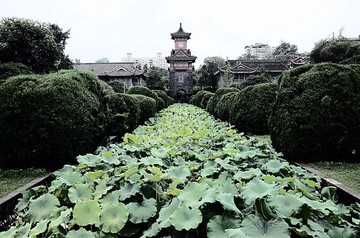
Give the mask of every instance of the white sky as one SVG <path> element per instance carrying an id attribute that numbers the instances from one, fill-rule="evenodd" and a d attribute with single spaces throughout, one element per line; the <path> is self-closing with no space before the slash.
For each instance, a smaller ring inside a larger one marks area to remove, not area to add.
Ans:
<path id="1" fill-rule="evenodd" d="M 195 67 L 203 63 L 204 58 L 212 56 L 234 59 L 244 53 L 244 47 L 259 42 L 266 43 L 272 46 L 278 46 L 281 40 L 297 45 L 300 52 L 310 51 L 314 47 L 314 43 L 333 34 L 337 35 L 342 27 L 344 36 L 355 37 L 360 35 L 360 0 L 209 0 L 63 0 L 7 0 L 0 4 L 0 18 L 7 17 L 22 17 L 57 24 L 65 30 L 71 29 L 71 35 L 66 47 L 66 53 L 73 59 L 77 58 L 84 62 L 91 62 L 104 57 L 109 58 L 111 62 L 118 62 L 130 52 L 136 57 L 155 57 L 158 52 L 162 52 L 163 56 L 168 56 L 174 45 L 169 33 L 178 31 L 180 21 L 185 31 L 192 33 L 188 46 L 194 56 L 198 56 Z"/>

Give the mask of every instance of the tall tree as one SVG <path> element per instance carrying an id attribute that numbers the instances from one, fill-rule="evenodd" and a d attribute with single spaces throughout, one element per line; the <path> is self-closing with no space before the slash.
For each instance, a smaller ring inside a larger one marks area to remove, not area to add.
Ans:
<path id="1" fill-rule="evenodd" d="M 70 35 L 69 31 L 63 32 L 59 26 L 55 24 L 43 23 L 27 19 L 17 18 L 3 18 L 0 22 L 0 62 L 6 63 L 9 62 L 15 62 L 25 64 L 33 73 L 48 73 L 63 68 L 69 68 L 72 64 L 68 56 L 64 54 L 66 42 Z"/>
<path id="2" fill-rule="evenodd" d="M 225 60 L 220 57 L 216 56 L 214 57 L 209 57 L 205 58 L 204 63 L 198 70 L 199 76 L 200 74 L 199 80 L 199 84 L 202 86 L 211 86 L 213 90 L 215 90 L 217 86 L 217 78 L 214 74 L 218 71 L 220 67 L 225 65 Z"/>
<path id="3" fill-rule="evenodd" d="M 147 70 L 148 78 L 148 79 L 146 82 L 148 88 L 151 89 L 160 89 L 164 90 L 167 84 L 168 84 L 169 74 L 167 70 L 165 69 L 153 66 Z"/>
<path id="4" fill-rule="evenodd" d="M 283 41 L 281 41 L 279 45 L 274 49 L 273 55 L 275 58 L 284 59 L 288 59 L 296 57 L 298 54 L 298 48 L 296 45 Z"/>

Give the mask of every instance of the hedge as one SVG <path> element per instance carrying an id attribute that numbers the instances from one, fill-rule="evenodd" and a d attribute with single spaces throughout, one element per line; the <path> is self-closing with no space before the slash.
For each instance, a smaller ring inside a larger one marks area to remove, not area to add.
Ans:
<path id="1" fill-rule="evenodd" d="M 175 100 L 171 97 L 163 90 L 151 90 L 156 93 L 158 97 L 159 97 L 164 101 L 165 105 L 165 107 L 167 107 L 172 104 L 173 104 Z"/>
<path id="2" fill-rule="evenodd" d="M 238 93 L 239 92 L 229 92 L 231 93 L 224 94 L 221 98 L 217 105 L 214 112 L 214 116 L 219 119 L 223 121 L 230 121 L 230 114 L 236 99 L 235 99 Z"/>
<path id="3" fill-rule="evenodd" d="M 214 95 L 215 94 L 209 91 L 206 91 L 206 92 L 202 98 L 200 105 L 200 108 L 205 109 L 206 109 L 207 106 L 209 101 Z"/>
<path id="4" fill-rule="evenodd" d="M 103 91 L 94 74 L 71 71 L 66 72 L 62 72 L 46 75 L 34 75 L 18 76 L 7 79 L 0 87 L 0 167 L 4 168 L 17 167 L 37 167 L 56 168 L 61 166 L 65 163 L 72 163 L 75 156 L 82 153 L 94 151 L 98 145 L 103 144 L 105 140 L 105 124 L 108 113 L 107 108 L 101 95 Z"/>
<path id="5" fill-rule="evenodd" d="M 151 117 L 154 116 L 157 111 L 156 102 L 153 98 L 139 94 L 132 94 L 131 96 L 136 99 L 138 104 L 139 104 L 140 109 L 139 124 L 143 124 L 146 121 Z"/>
<path id="6" fill-rule="evenodd" d="M 149 88 L 141 86 L 134 86 L 130 88 L 127 93 L 130 94 L 137 94 L 142 95 L 153 98 L 156 102 L 156 107 L 158 111 L 164 108 L 165 106 L 165 102 L 154 92 L 149 89 Z"/>
<path id="7" fill-rule="evenodd" d="M 204 95 L 208 93 L 208 91 L 203 90 L 196 93 L 196 94 L 192 96 L 190 100 L 190 104 L 192 104 L 199 107 L 201 106 L 201 102 Z"/>
<path id="8" fill-rule="evenodd" d="M 272 83 L 265 83 L 246 87 L 235 95 L 231 97 L 232 102 L 228 102 L 233 105 L 220 105 L 220 102 L 217 108 L 227 107 L 228 109 L 230 106 L 230 123 L 234 125 L 238 130 L 250 134 L 269 134 L 268 118 L 269 118 L 272 108 L 274 102 L 276 97 L 276 84 Z M 228 95 L 226 94 L 224 97 Z"/>
<path id="9" fill-rule="evenodd" d="M 352 161 L 359 161 L 360 147 L 360 75 L 349 66 L 340 65 L 329 63 L 310 65 L 283 73 L 278 82 L 278 95 L 270 119 L 270 133 L 273 145 L 278 150 L 283 152 L 286 157 L 296 160 L 303 161 L 333 160 Z"/>
<path id="10" fill-rule="evenodd" d="M 28 67 L 21 63 L 9 62 L 7 63 L 0 63 L 0 83 L 4 81 L 8 78 L 13 76 L 22 75 L 31 74 L 31 72 Z"/>
<path id="11" fill-rule="evenodd" d="M 209 101 L 207 105 L 206 109 L 210 114 L 214 115 L 215 109 L 216 108 L 218 103 L 221 99 L 221 97 L 225 94 L 232 92 L 238 92 L 240 91 L 236 88 L 221 88 L 217 90 L 214 95 Z"/>

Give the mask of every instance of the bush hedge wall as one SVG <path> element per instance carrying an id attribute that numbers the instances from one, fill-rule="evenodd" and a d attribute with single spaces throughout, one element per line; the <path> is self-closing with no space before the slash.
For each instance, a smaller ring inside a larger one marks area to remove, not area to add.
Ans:
<path id="1" fill-rule="evenodd" d="M 217 90 L 214 95 L 209 101 L 207 105 L 206 109 L 210 114 L 214 115 L 215 109 L 216 108 L 218 103 L 221 99 L 221 97 L 225 94 L 232 92 L 238 92 L 240 91 L 236 88 L 221 88 Z"/>
<path id="2" fill-rule="evenodd" d="M 132 94 L 131 96 L 136 100 L 140 108 L 139 124 L 142 124 L 151 117 L 154 116 L 157 111 L 156 100 L 151 97 L 146 96 L 139 94 Z"/>
<path id="3" fill-rule="evenodd" d="M 165 107 L 167 107 L 174 103 L 175 100 L 172 97 L 168 96 L 168 94 L 163 90 L 151 90 L 156 93 L 158 97 L 159 97 L 164 101 L 165 105 Z"/>
<path id="4" fill-rule="evenodd" d="M 4 81 L 8 78 L 13 76 L 22 75 L 31 74 L 31 72 L 27 66 L 21 63 L 9 62 L 7 63 L 0 63 L 0 83 Z"/>
<path id="5" fill-rule="evenodd" d="M 281 151 L 289 158 L 301 161 L 334 160 L 338 160 L 347 161 L 352 160 L 359 161 L 360 147 L 360 75 L 353 70 L 351 66 L 345 66 L 328 63 L 323 64 L 311 65 L 284 72 L 278 81 L 278 95 L 271 114 L 270 121 L 270 133 L 273 145 L 277 150 Z"/>
<path id="6" fill-rule="evenodd" d="M 268 134 L 269 132 L 268 119 L 270 115 L 272 108 L 274 102 L 276 97 L 276 90 L 277 86 L 273 83 L 265 83 L 246 87 L 242 90 L 231 97 L 230 98 L 230 102 L 224 99 L 227 104 L 233 104 L 231 105 L 218 104 L 217 108 L 230 108 L 230 123 L 234 125 L 238 130 L 250 134 Z M 222 97 L 229 96 L 227 94 Z"/>
<path id="7" fill-rule="evenodd" d="M 210 91 L 207 91 L 203 90 L 196 93 L 196 94 L 191 97 L 190 102 L 192 104 L 199 107 L 201 106 L 201 102 L 204 95 L 208 93 Z"/>
<path id="8" fill-rule="evenodd" d="M 217 105 L 217 106 L 214 111 L 214 116 L 219 119 L 225 121 L 230 121 L 230 114 L 231 112 L 237 96 L 238 92 L 229 92 L 231 93 L 224 94 L 221 98 Z"/>
<path id="9" fill-rule="evenodd" d="M 207 106 L 209 101 L 214 95 L 215 94 L 209 91 L 206 91 L 206 92 L 202 98 L 200 105 L 200 108 L 206 109 Z"/>
<path id="10" fill-rule="evenodd" d="M 154 92 L 149 89 L 149 88 L 141 86 L 133 86 L 128 90 L 128 94 L 137 94 L 142 95 L 153 98 L 156 102 L 156 106 L 157 110 L 161 110 L 161 109 L 165 108 L 165 102 Z"/>

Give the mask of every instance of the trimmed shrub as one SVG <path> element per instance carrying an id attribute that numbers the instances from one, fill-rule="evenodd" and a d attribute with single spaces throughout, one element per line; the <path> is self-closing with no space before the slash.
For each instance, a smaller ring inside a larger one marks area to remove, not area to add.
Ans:
<path id="1" fill-rule="evenodd" d="M 156 105 L 156 100 L 150 97 L 138 94 L 133 94 L 130 96 L 134 97 L 139 105 L 140 109 L 139 124 L 142 124 L 149 119 L 149 118 L 154 116 L 157 110 Z"/>
<path id="2" fill-rule="evenodd" d="M 4 81 L 8 78 L 13 76 L 22 75 L 31 74 L 31 72 L 28 67 L 21 63 L 10 62 L 8 63 L 0 63 L 0 83 Z"/>
<path id="3" fill-rule="evenodd" d="M 74 157 L 79 154 L 94 151 L 97 146 L 105 142 L 105 122 L 107 115 L 106 107 L 102 103 L 103 99 L 97 95 L 102 93 L 96 75 L 78 73 L 74 71 L 44 75 L 34 75 L 18 76 L 7 79 L 0 87 L 0 167 L 44 167 L 52 169 L 59 167 L 66 163 L 75 162 Z"/>
<path id="4" fill-rule="evenodd" d="M 164 108 L 165 108 L 165 103 L 156 93 L 152 91 L 148 88 L 143 86 L 133 86 L 128 90 L 128 94 L 137 94 L 142 95 L 153 98 L 156 102 L 156 106 L 158 112 L 159 111 Z"/>
<path id="5" fill-rule="evenodd" d="M 201 108 L 206 109 L 208 103 L 211 98 L 213 97 L 214 93 L 207 91 L 206 92 L 202 98 L 200 105 Z"/>
<path id="6" fill-rule="evenodd" d="M 127 132 L 129 132 L 133 130 L 137 127 L 140 116 L 140 106 L 137 100 L 131 95 L 118 93 L 113 93 L 115 94 L 110 95 L 109 104 L 110 113 L 107 130 L 107 135 L 115 135 L 120 138 Z"/>
<path id="7" fill-rule="evenodd" d="M 338 160 L 347 161 L 354 160 L 359 161 L 360 147 L 360 75 L 350 68 L 351 67 L 329 63 L 311 65 L 284 72 L 280 78 L 278 84 L 278 95 L 270 119 L 270 133 L 273 145 L 277 149 L 283 152 L 285 156 L 291 159 L 302 161 L 333 160 Z"/>
<path id="8" fill-rule="evenodd" d="M 272 107 L 276 97 L 276 84 L 270 83 L 266 83 L 264 84 L 260 84 L 249 86 L 237 93 L 233 98 L 232 106 L 230 112 L 230 123 L 232 124 L 240 131 L 251 134 L 268 134 L 269 132 L 268 119 L 271 113 Z M 219 108 L 223 105 L 218 105 Z"/>
<path id="9" fill-rule="evenodd" d="M 209 101 L 207 105 L 206 109 L 210 114 L 214 115 L 215 111 L 215 107 L 216 108 L 218 103 L 221 99 L 221 97 L 225 94 L 232 92 L 238 92 L 240 91 L 236 88 L 221 88 L 217 90 L 214 95 Z"/>
<path id="10" fill-rule="evenodd" d="M 207 94 L 208 91 L 203 90 L 196 93 L 196 94 L 192 96 L 190 100 L 190 104 L 192 104 L 199 107 L 201 106 L 201 102 L 204 95 Z"/>
<path id="11" fill-rule="evenodd" d="M 230 113 L 236 100 L 237 99 L 235 99 L 238 93 L 239 92 L 229 92 L 231 93 L 224 94 L 221 98 L 216 107 L 214 112 L 214 116 L 219 119 L 223 121 L 230 121 Z"/>
<path id="12" fill-rule="evenodd" d="M 156 93 L 158 97 L 159 97 L 164 101 L 165 105 L 165 107 L 167 107 L 172 104 L 173 104 L 175 100 L 172 97 L 168 96 L 168 94 L 163 90 L 151 90 Z"/>
<path id="13" fill-rule="evenodd" d="M 120 93 L 124 93 L 124 83 L 118 80 L 112 80 L 114 81 L 106 82 L 106 83 L 112 87 L 115 92 Z"/>

